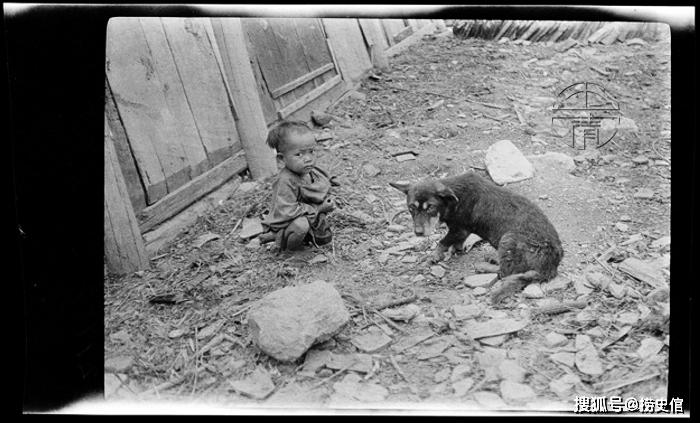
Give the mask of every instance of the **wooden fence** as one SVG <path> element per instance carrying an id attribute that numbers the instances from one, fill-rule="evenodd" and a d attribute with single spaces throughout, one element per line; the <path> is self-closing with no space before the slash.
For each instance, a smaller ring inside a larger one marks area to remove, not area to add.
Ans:
<path id="1" fill-rule="evenodd" d="M 275 153 L 265 145 L 266 130 L 282 119 L 308 120 L 312 110 L 323 110 L 342 96 L 372 68 L 386 66 L 387 58 L 425 33 L 433 30 L 440 22 L 406 19 L 231 18 L 113 18 L 107 27 L 105 102 L 105 142 L 111 145 L 105 161 L 113 164 L 105 184 L 105 258 L 110 271 L 122 273 L 145 267 L 143 235 L 247 168 L 255 179 L 276 173 Z"/>

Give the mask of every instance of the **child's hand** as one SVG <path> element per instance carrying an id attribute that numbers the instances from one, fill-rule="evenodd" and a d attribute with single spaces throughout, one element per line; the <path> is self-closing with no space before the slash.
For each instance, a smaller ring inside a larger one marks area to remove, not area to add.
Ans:
<path id="1" fill-rule="evenodd" d="M 335 202 L 332 197 L 328 197 L 319 205 L 317 209 L 319 213 L 326 213 L 330 212 L 335 209 Z"/>

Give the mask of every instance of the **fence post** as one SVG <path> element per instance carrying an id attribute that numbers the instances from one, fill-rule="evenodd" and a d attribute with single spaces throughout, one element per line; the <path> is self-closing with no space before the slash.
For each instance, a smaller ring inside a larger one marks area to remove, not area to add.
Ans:
<path id="1" fill-rule="evenodd" d="M 210 18 L 214 34 L 221 53 L 225 75 L 229 83 L 233 100 L 237 107 L 238 119 L 236 123 L 242 146 L 245 152 L 249 170 L 254 179 L 264 178 L 277 173 L 277 165 L 275 153 L 265 142 L 267 135 L 267 127 L 251 66 L 251 62 L 245 41 L 241 18 Z"/>
<path id="2" fill-rule="evenodd" d="M 104 238 L 105 259 L 108 271 L 112 273 L 123 274 L 147 268 L 149 265 L 149 261 L 142 236 L 140 232 L 116 153 L 106 116 L 105 115 L 104 158 Z"/>

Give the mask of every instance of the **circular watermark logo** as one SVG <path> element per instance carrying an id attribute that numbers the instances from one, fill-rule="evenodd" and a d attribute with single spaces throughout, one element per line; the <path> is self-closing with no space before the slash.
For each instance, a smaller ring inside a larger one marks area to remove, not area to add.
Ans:
<path id="1" fill-rule="evenodd" d="M 572 148 L 583 150 L 590 147 L 599 148 L 611 141 L 617 133 L 621 115 L 619 105 L 616 99 L 600 85 L 592 82 L 578 82 L 565 88 L 558 94 L 556 102 L 552 110 L 552 132 L 558 136 L 570 138 Z"/>

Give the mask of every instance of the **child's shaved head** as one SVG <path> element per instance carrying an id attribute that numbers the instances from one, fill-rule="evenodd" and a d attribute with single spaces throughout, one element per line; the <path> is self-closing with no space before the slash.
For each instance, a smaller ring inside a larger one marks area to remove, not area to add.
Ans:
<path id="1" fill-rule="evenodd" d="M 301 121 L 283 121 L 277 126 L 268 132 L 268 136 L 266 141 L 268 145 L 279 153 L 284 152 L 286 140 L 291 133 L 305 133 L 311 131 L 307 124 Z"/>

